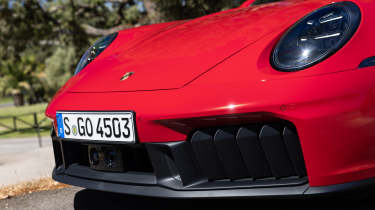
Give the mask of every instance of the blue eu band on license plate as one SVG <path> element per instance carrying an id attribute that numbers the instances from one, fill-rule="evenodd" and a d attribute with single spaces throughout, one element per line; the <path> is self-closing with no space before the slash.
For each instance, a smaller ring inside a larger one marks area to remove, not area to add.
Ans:
<path id="1" fill-rule="evenodd" d="M 58 129 L 58 137 L 63 138 L 64 138 L 64 133 L 63 122 L 62 115 L 61 113 L 57 113 L 56 117 Z"/>
<path id="2" fill-rule="evenodd" d="M 134 143 L 135 139 L 134 117 L 132 112 L 63 112 L 57 112 L 56 117 L 58 129 L 58 135 L 60 138 L 71 139 L 87 140 L 98 141 L 113 141 L 117 142 Z"/>

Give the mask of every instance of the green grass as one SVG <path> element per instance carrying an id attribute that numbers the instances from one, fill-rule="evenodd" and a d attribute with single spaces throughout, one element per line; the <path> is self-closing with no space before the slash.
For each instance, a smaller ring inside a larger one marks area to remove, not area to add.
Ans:
<path id="1" fill-rule="evenodd" d="M 37 112 L 37 113 L 42 112 L 46 109 L 47 104 L 38 104 L 34 105 L 27 105 L 19 107 L 10 107 L 0 108 L 0 117 L 9 116 L 17 116 L 25 114 Z"/>
<path id="2" fill-rule="evenodd" d="M 8 128 L 0 125 L 0 139 L 5 138 L 14 138 L 23 137 L 36 136 L 35 129 L 31 128 L 34 123 L 34 118 L 33 113 L 37 113 L 38 122 L 42 121 L 40 124 L 41 127 L 45 127 L 40 134 L 45 135 L 49 135 L 49 128 L 51 124 L 50 120 L 46 119 L 44 113 L 45 107 L 46 109 L 47 104 L 38 104 L 36 105 L 25 106 L 19 107 L 10 107 L 0 108 L 0 124 L 7 126 Z M 13 122 L 13 116 L 17 117 L 18 120 L 16 122 L 18 131 L 14 131 L 10 129 L 14 127 Z"/>
<path id="3" fill-rule="evenodd" d="M 20 138 L 33 137 L 37 137 L 37 134 L 34 129 L 24 129 L 26 130 L 22 130 L 13 132 L 0 132 L 0 142 L 1 140 L 1 139 L 14 138 Z M 42 129 L 40 133 L 42 137 L 45 136 L 49 136 L 50 134 L 50 129 L 46 128 L 44 129 Z"/>
<path id="4" fill-rule="evenodd" d="M 4 104 L 13 103 L 13 101 L 12 97 L 0 97 L 0 104 Z"/>

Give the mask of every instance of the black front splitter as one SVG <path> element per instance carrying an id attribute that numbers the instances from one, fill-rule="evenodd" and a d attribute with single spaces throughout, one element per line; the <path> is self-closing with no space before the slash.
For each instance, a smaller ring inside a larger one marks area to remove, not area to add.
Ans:
<path id="1" fill-rule="evenodd" d="M 371 179 L 348 183 L 322 187 L 311 187 L 307 184 L 296 186 L 270 187 L 268 188 L 252 188 L 246 189 L 242 188 L 236 189 L 208 190 L 176 190 L 157 185 L 138 185 L 118 183 L 101 181 L 88 179 L 62 174 L 57 174 L 54 168 L 53 175 L 53 180 L 67 184 L 95 190 L 132 195 L 141 196 L 165 198 L 186 199 L 218 198 L 231 198 L 262 197 L 266 197 L 270 198 L 275 197 L 279 198 L 286 197 L 284 198 L 290 197 L 294 198 L 311 196 L 316 195 L 321 195 L 340 192 L 345 192 L 350 190 L 361 189 L 365 187 L 369 187 L 375 185 L 375 179 Z"/>

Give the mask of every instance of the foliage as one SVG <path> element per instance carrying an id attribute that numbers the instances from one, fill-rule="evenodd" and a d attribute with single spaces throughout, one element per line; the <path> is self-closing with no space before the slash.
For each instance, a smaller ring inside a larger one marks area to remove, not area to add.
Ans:
<path id="1" fill-rule="evenodd" d="M 11 59 L 20 59 L 21 54 L 26 50 L 36 48 L 45 48 L 40 43 L 41 40 L 51 40 L 56 35 L 53 31 L 53 24 L 49 16 L 40 5 L 38 1 L 34 0 L 27 0 L 23 1 L 19 0 L 4 1 L 4 0 L 0 2 L 0 34 L 1 32 L 0 41 L 0 55 L 2 59 L 12 57 Z"/>
<path id="2" fill-rule="evenodd" d="M 78 61 L 79 56 L 77 56 L 75 51 L 72 46 L 67 46 L 65 47 L 57 47 L 54 52 L 50 57 L 46 59 L 45 64 L 46 62 L 45 75 L 46 75 L 45 79 L 44 84 L 47 90 L 47 96 L 48 98 L 52 97 L 55 92 L 73 75 L 75 65 Z"/>
<path id="3" fill-rule="evenodd" d="M 178 0 L 153 0 L 156 4 L 158 9 L 166 20 L 175 20 L 193 18 L 205 15 L 227 9 L 239 6 L 246 0 L 235 0 L 231 1 L 225 0 L 182 0 L 184 1 Z"/>
<path id="4" fill-rule="evenodd" d="M 258 5 L 268 3 L 280 1 L 281 0 L 257 0 L 252 4 L 254 5 Z"/>
<path id="5" fill-rule="evenodd" d="M 0 85 L 3 90 L 5 94 L 9 94 L 13 95 L 20 94 L 27 94 L 30 100 L 42 100 L 43 94 L 43 88 L 41 82 L 44 76 L 43 70 L 45 66 L 36 60 L 35 56 L 29 55 L 24 55 L 18 60 L 14 58 L 9 59 L 1 61 L 0 66 L 0 73 L 2 77 Z"/>

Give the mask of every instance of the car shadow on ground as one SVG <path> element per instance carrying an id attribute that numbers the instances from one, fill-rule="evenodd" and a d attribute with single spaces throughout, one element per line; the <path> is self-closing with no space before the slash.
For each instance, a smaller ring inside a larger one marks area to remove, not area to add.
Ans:
<path id="1" fill-rule="evenodd" d="M 124 195 L 97 191 L 89 190 L 83 190 L 76 193 L 74 201 L 74 208 L 78 210 L 88 209 L 92 210 L 97 209 L 112 209 L 135 210 L 175 210 L 179 209 L 184 210 L 196 210 L 200 209 L 219 210 L 261 209 L 264 210 L 270 209 L 307 210 L 366 210 L 375 209 L 375 191 L 364 195 L 358 196 L 358 194 L 340 195 L 331 196 L 327 198 L 283 199 L 223 199 L 209 200 L 205 199 L 197 200 L 184 200 L 170 199 L 150 198 Z"/>

